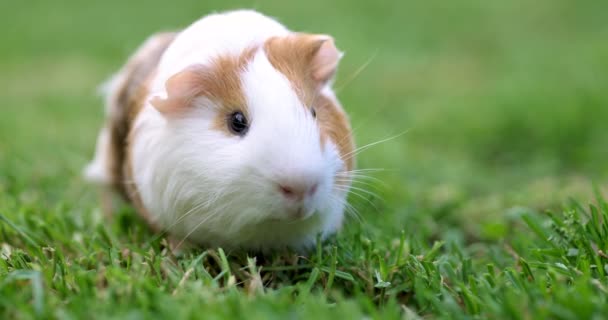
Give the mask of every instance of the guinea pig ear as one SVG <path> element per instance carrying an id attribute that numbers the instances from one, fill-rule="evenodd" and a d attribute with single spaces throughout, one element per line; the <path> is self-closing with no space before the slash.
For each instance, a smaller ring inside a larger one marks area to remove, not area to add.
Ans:
<path id="1" fill-rule="evenodd" d="M 162 98 L 158 96 L 154 97 L 150 102 L 155 108 L 163 114 L 167 114 L 184 111 L 189 107 L 192 100 L 198 95 L 200 79 L 202 70 L 202 66 L 190 66 L 185 69 L 173 75 L 166 81 L 165 86 L 167 94 L 167 98 Z"/>
<path id="2" fill-rule="evenodd" d="M 331 36 L 323 35 L 317 35 L 313 47 L 313 54 L 310 61 L 312 70 L 312 76 L 314 80 L 323 84 L 324 84 L 331 80 L 335 74 L 340 60 L 343 54 L 337 49 Z"/>
<path id="3" fill-rule="evenodd" d="M 331 80 L 336 72 L 339 61 L 343 54 L 336 48 L 333 38 L 327 35 L 300 33 L 295 33 L 287 36 L 270 38 L 265 44 L 265 51 L 272 65 L 278 70 L 292 78 L 300 78 L 295 81 L 308 83 L 312 80 L 315 89 L 322 87 Z"/>

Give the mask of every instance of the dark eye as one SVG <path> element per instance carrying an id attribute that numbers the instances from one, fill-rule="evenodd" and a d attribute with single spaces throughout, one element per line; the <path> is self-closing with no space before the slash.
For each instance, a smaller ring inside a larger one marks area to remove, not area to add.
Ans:
<path id="1" fill-rule="evenodd" d="M 247 119 L 243 113 L 241 112 L 234 112 L 228 117 L 227 124 L 228 127 L 231 132 L 236 135 L 243 136 L 245 135 L 248 129 L 248 124 Z"/>
<path id="2" fill-rule="evenodd" d="M 316 118 L 316 112 L 314 108 L 311 108 L 311 111 L 313 118 Z"/>

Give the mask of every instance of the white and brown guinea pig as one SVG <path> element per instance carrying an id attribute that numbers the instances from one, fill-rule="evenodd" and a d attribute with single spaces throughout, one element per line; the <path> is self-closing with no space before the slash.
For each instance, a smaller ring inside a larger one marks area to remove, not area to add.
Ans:
<path id="1" fill-rule="evenodd" d="M 149 224 L 158 231 L 167 231 L 174 241 L 184 241 L 201 245 L 261 250 L 289 247 L 300 249 L 313 245 L 318 234 L 326 236 L 336 232 L 342 224 L 353 163 L 353 142 L 347 117 L 330 87 L 341 56 L 330 36 L 291 32 L 275 20 L 254 11 L 242 10 L 206 16 L 180 32 L 155 34 L 146 41 L 106 86 L 107 119 L 98 139 L 95 158 L 86 170 L 87 179 L 113 188 L 126 197 Z"/>

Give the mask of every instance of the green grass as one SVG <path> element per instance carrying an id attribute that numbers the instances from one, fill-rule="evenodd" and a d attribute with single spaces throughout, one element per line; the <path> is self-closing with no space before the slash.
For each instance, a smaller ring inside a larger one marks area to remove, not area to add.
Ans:
<path id="1" fill-rule="evenodd" d="M 123 318 L 277 318 L 379 318 L 602 319 L 608 312 L 608 203 L 608 145 L 608 3 L 602 1 L 541 0 L 537 1 L 347 1 L 266 2 L 205 1 L 14 1 L 0 5 L 0 252 L 0 318 Z M 278 17 L 292 29 L 330 33 L 346 53 L 337 81 L 338 93 L 350 114 L 359 146 L 408 130 L 406 134 L 361 153 L 357 167 L 385 169 L 358 186 L 378 195 L 354 194 L 350 198 L 360 217 L 351 217 L 342 232 L 305 256 L 284 252 L 252 258 L 243 253 L 199 249 L 177 257 L 165 248 L 166 240 L 151 233 L 125 204 L 110 222 L 101 215 L 95 189 L 81 181 L 81 169 L 92 154 L 102 115 L 101 101 L 94 90 L 146 36 L 158 30 L 180 28 L 209 11 L 251 6 Z"/>

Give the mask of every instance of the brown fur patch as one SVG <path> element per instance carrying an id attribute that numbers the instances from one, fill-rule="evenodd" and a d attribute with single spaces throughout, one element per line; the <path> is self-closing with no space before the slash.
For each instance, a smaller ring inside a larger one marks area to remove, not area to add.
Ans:
<path id="1" fill-rule="evenodd" d="M 127 134 L 122 142 L 123 144 L 123 157 L 121 165 L 121 170 L 122 178 L 121 183 L 122 189 L 121 189 L 125 196 L 132 204 L 141 217 L 146 221 L 155 232 L 161 231 L 161 228 L 153 220 L 150 214 L 143 204 L 133 177 L 132 160 L 132 150 L 131 146 L 132 136 L 132 125 L 135 118 L 144 105 L 144 101 L 148 93 L 148 85 L 151 79 L 151 76 L 139 89 L 136 94 L 132 96 L 128 103 L 128 107 L 129 111 L 128 116 L 128 127 L 126 133 Z"/>
<path id="2" fill-rule="evenodd" d="M 319 125 L 321 133 L 321 140 L 324 144 L 326 139 L 329 139 L 336 144 L 337 147 L 342 159 L 345 163 L 345 170 L 349 171 L 354 168 L 354 154 L 352 154 L 354 147 L 354 141 L 352 136 L 350 124 L 347 115 L 342 109 L 342 108 L 329 98 L 323 95 L 319 95 L 315 101 L 315 108 L 317 115 L 317 121 Z"/>
<path id="3" fill-rule="evenodd" d="M 311 65 L 314 56 L 322 44 L 317 35 L 303 34 L 296 34 L 284 37 L 273 37 L 266 41 L 264 45 L 264 49 L 270 63 L 290 81 L 294 89 L 300 98 L 304 105 L 310 106 L 316 95 L 319 84 L 313 79 Z"/>
<path id="4" fill-rule="evenodd" d="M 166 86 L 169 96 L 165 99 L 156 98 L 152 100 L 152 104 L 163 113 L 168 114 L 186 112 L 191 106 L 193 100 L 199 97 L 209 98 L 219 108 L 217 117 L 213 120 L 212 129 L 231 134 L 226 125 L 226 118 L 235 111 L 242 111 L 247 117 L 248 113 L 245 98 L 242 91 L 241 74 L 256 52 L 256 48 L 248 48 L 240 56 L 218 56 L 208 64 L 191 66 L 168 79 Z"/>
<path id="5" fill-rule="evenodd" d="M 149 215 L 142 205 L 135 187 L 132 181 L 132 176 L 130 168 L 130 156 L 128 150 L 128 137 L 133 120 L 142 107 L 148 91 L 148 84 L 156 69 L 162 55 L 166 49 L 176 37 L 178 33 L 160 33 L 152 36 L 144 43 L 128 61 L 120 72 L 121 82 L 117 84 L 118 88 L 110 94 L 108 104 L 109 114 L 105 124 L 110 130 L 110 143 L 108 165 L 108 169 L 111 174 L 113 188 L 126 199 L 132 202 L 142 217 L 152 225 Z"/>

